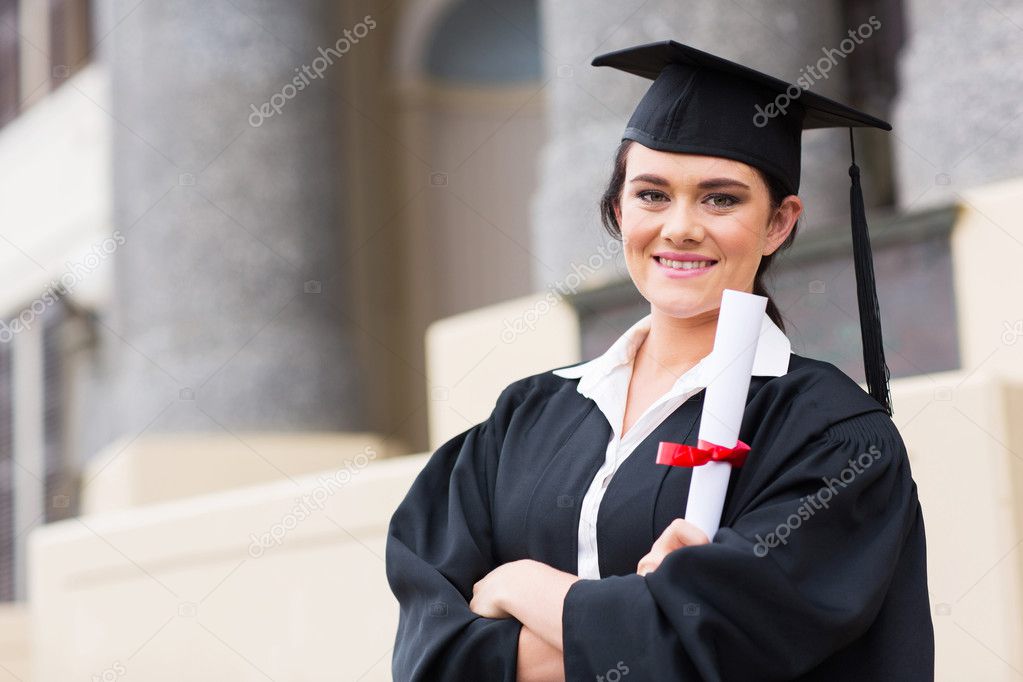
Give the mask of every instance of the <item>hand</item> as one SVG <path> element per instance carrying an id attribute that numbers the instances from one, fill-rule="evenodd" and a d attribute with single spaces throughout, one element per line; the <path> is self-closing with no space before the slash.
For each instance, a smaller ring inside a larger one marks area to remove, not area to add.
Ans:
<path id="1" fill-rule="evenodd" d="M 637 573 L 642 576 L 657 569 L 666 555 L 682 547 L 709 544 L 709 540 L 703 531 L 693 524 L 679 517 L 671 523 L 654 543 L 649 553 L 640 560 L 637 566 Z"/>
<path id="2" fill-rule="evenodd" d="M 507 608 L 512 595 L 524 589 L 528 589 L 528 582 L 525 578 L 530 560 L 519 560 L 499 566 L 473 585 L 473 596 L 469 604 L 470 610 L 484 617 L 493 618 L 507 618 L 512 617 Z"/>
<path id="3" fill-rule="evenodd" d="M 492 618 L 515 618 L 556 649 L 562 650 L 562 628 L 563 606 L 567 594 L 572 585 L 581 579 L 577 576 L 557 569 L 541 562 L 529 559 L 524 559 L 503 564 L 494 569 L 473 586 L 473 595 L 469 605 L 471 611 L 482 616 Z"/>

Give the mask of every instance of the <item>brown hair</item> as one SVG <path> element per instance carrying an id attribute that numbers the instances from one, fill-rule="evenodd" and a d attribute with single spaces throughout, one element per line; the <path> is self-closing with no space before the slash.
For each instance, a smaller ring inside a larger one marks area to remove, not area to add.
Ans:
<path id="1" fill-rule="evenodd" d="M 613 238 L 621 240 L 622 235 L 615 211 L 621 198 L 625 182 L 627 152 L 634 141 L 626 138 L 619 146 L 615 154 L 612 175 L 600 201 L 600 212 L 603 225 Z M 794 240 L 798 226 L 798 221 L 786 239 L 775 252 L 762 258 L 754 279 L 752 293 L 767 297 L 768 301 L 766 311 L 773 322 L 784 332 L 785 328 L 780 312 L 767 290 L 763 281 L 776 255 L 791 245 Z M 754 167 L 767 185 L 772 209 L 778 208 L 784 198 L 790 194 L 775 177 Z"/>

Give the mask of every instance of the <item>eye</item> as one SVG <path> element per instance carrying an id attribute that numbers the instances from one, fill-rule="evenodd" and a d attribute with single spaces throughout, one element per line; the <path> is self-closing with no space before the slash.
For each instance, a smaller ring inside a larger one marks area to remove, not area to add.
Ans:
<path id="1" fill-rule="evenodd" d="M 733 195 L 725 194 L 713 194 L 708 196 L 706 200 L 710 202 L 713 207 L 719 209 L 724 209 L 732 207 L 739 203 L 739 199 Z"/>
<path id="2" fill-rule="evenodd" d="M 655 190 L 642 190 L 635 195 L 645 203 L 656 203 L 662 200 L 667 200 L 666 195 L 662 192 Z"/>

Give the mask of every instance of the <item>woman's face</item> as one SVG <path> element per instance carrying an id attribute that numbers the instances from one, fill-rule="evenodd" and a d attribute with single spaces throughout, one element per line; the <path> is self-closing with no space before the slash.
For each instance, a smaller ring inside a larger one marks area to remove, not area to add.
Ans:
<path id="1" fill-rule="evenodd" d="M 720 308 L 724 288 L 750 292 L 762 257 L 773 253 L 790 233 L 803 207 L 797 196 L 788 196 L 776 211 L 770 205 L 769 190 L 758 171 L 745 163 L 719 157 L 658 151 L 633 142 L 627 154 L 625 182 L 617 211 L 627 267 L 639 291 L 653 306 L 674 317 L 688 318 Z"/>

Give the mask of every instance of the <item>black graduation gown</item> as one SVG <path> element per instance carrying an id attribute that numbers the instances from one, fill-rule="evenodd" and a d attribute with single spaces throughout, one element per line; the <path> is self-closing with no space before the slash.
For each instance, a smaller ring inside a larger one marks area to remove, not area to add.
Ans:
<path id="1" fill-rule="evenodd" d="M 618 680 L 933 680 L 934 645 L 926 576 L 924 522 L 904 443 L 896 427 L 880 405 L 834 365 L 792 354 L 788 373 L 779 377 L 753 377 L 739 438 L 752 446 L 745 465 L 732 473 L 719 530 L 710 544 L 680 549 L 668 555 L 656 571 L 639 577 L 635 566 L 667 525 L 684 514 L 692 470 L 655 464 L 656 445 L 662 440 L 696 444 L 704 391 L 687 400 L 635 449 L 612 479 L 598 511 L 599 580 L 580 580 L 571 587 L 564 602 L 563 631 L 566 680 Z M 391 519 L 386 546 L 386 573 L 401 610 L 391 669 L 395 680 L 515 680 L 520 623 L 514 619 L 487 619 L 468 610 L 473 584 L 498 565 L 527 557 L 576 574 L 577 533 L 582 497 L 603 460 L 612 429 L 595 403 L 577 392 L 577 381 L 546 372 L 518 380 L 502 391 L 489 418 L 445 442 L 431 457 Z"/>

